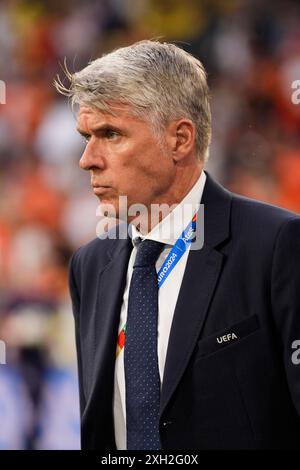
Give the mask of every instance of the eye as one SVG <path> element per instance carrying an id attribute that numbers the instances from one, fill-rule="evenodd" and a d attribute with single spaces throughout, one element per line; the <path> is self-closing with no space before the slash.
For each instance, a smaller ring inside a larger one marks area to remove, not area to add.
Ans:
<path id="1" fill-rule="evenodd" d="M 82 137 L 85 143 L 87 144 L 89 141 L 91 137 L 90 135 L 86 134 L 87 135 L 82 135 Z"/>
<path id="2" fill-rule="evenodd" d="M 119 132 L 116 131 L 112 129 L 107 129 L 105 133 L 105 137 L 110 140 L 112 140 L 120 136 Z"/>

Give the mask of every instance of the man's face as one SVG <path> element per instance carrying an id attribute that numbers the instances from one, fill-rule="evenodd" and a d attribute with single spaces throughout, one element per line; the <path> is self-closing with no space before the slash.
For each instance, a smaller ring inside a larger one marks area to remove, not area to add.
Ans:
<path id="1" fill-rule="evenodd" d="M 149 124 L 132 116 L 129 106 L 121 105 L 115 111 L 116 116 L 84 106 L 80 107 L 78 118 L 78 130 L 87 140 L 86 148 L 80 160 L 80 167 L 91 172 L 91 183 L 94 187 L 94 192 L 99 198 L 102 204 L 109 204 L 113 205 L 116 215 L 119 216 L 119 196 L 127 196 L 127 206 L 138 203 L 149 207 L 151 203 L 165 202 L 165 197 L 175 177 L 175 166 L 172 156 L 172 152 L 166 143 L 163 151 Z"/>

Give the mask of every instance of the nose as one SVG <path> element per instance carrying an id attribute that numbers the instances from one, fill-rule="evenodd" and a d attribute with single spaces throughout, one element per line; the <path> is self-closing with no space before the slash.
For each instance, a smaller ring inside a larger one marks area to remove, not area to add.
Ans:
<path id="1" fill-rule="evenodd" d="M 86 146 L 84 151 L 80 159 L 79 164 L 80 168 L 87 171 L 92 169 L 95 168 L 103 169 L 104 167 L 104 161 L 101 153 L 99 148 L 96 149 L 92 144 L 91 146 L 91 140 Z"/>

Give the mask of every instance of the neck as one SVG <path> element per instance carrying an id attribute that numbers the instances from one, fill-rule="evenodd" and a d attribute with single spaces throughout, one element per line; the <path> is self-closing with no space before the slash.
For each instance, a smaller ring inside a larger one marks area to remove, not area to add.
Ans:
<path id="1" fill-rule="evenodd" d="M 184 198 L 188 194 L 199 178 L 204 165 L 198 165 L 193 168 L 193 170 L 188 172 L 183 172 L 178 176 L 165 194 L 161 195 L 156 199 L 151 202 L 151 205 L 155 204 L 158 205 L 164 205 L 164 210 L 159 212 L 156 217 L 151 216 L 151 206 L 148 207 L 147 215 L 138 218 L 132 222 L 138 229 L 142 235 L 146 235 L 172 211 Z"/>

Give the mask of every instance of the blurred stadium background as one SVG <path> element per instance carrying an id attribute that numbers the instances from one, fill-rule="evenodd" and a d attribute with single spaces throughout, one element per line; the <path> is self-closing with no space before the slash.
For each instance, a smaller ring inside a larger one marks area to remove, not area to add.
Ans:
<path id="1" fill-rule="evenodd" d="M 300 107 L 291 102 L 292 82 L 300 78 L 300 1 L 216 0 L 93 0 L 77 1 L 65 0 L 43 1 L 8 0 L 0 2 L 0 79 L 6 83 L 6 104 L 0 104 L 0 339 L 6 342 L 6 365 L 0 365 L 0 449 L 79 449 L 79 419 L 73 323 L 67 287 L 67 268 L 70 255 L 77 247 L 95 237 L 97 201 L 90 190 L 89 177 L 79 170 L 78 161 L 84 144 L 75 131 L 75 120 L 65 99 L 55 92 L 53 81 L 65 57 L 71 70 L 78 70 L 103 53 L 145 38 L 159 38 L 177 43 L 200 58 L 207 69 L 212 98 L 213 140 L 208 170 L 228 188 L 236 192 L 300 212 Z"/>

